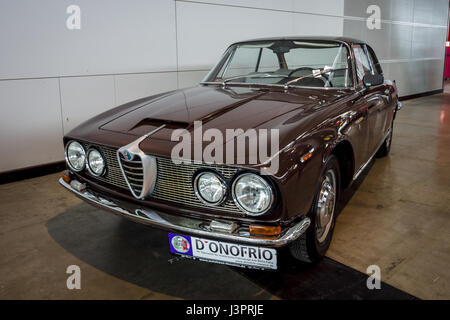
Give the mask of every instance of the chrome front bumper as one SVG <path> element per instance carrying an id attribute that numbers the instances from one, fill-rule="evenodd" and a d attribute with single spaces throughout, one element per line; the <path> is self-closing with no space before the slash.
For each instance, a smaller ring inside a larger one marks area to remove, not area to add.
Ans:
<path id="1" fill-rule="evenodd" d="M 235 231 L 233 233 L 219 232 L 208 230 L 209 221 L 173 215 L 137 206 L 126 205 L 114 200 L 107 199 L 100 195 L 96 194 L 88 188 L 81 191 L 77 190 L 60 178 L 59 183 L 80 198 L 90 204 L 118 215 L 125 217 L 134 221 L 152 226 L 169 231 L 190 235 L 253 245 L 269 247 L 281 247 L 286 245 L 297 239 L 306 231 L 310 224 L 310 219 L 306 217 L 296 224 L 291 227 L 284 229 L 278 238 L 271 239 L 255 238 L 248 235 L 243 235 Z"/>

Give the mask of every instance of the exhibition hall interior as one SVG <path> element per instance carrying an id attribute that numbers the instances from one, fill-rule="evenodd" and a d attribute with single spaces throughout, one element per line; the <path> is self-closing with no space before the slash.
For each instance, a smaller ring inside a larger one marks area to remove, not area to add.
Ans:
<path id="1" fill-rule="evenodd" d="M 138 0 L 134 1 L 84 0 L 0 0 L 0 300 L 77 300 L 81 299 L 192 300 L 450 300 L 450 49 L 448 0 Z M 271 138 L 271 166 L 275 161 L 279 171 L 264 173 L 268 161 L 238 162 L 197 160 L 195 151 L 213 140 L 206 130 L 215 136 L 215 146 L 226 147 L 233 138 L 217 136 L 232 129 L 247 130 L 249 159 L 253 153 L 251 131 Z M 182 153 L 185 161 L 192 148 L 192 161 L 176 162 L 173 155 L 181 138 L 192 134 L 193 140 Z M 199 122 L 203 127 L 204 141 L 194 142 Z"/>

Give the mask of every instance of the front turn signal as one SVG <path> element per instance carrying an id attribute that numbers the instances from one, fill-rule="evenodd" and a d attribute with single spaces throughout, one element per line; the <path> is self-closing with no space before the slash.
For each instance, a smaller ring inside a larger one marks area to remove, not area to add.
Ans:
<path id="1" fill-rule="evenodd" d="M 279 226 L 273 227 L 275 226 L 264 226 L 250 225 L 249 227 L 250 235 L 253 236 L 275 236 L 279 235 L 281 231 L 281 227 Z"/>
<path id="2" fill-rule="evenodd" d="M 65 171 L 61 172 L 61 176 L 63 180 L 67 183 L 70 183 L 71 180 L 70 173 L 68 170 L 63 170 Z"/>
<path id="3" fill-rule="evenodd" d="M 312 157 L 313 153 L 316 150 L 313 148 L 311 148 L 307 153 L 302 155 L 300 158 L 300 162 L 303 163 L 310 159 Z"/>

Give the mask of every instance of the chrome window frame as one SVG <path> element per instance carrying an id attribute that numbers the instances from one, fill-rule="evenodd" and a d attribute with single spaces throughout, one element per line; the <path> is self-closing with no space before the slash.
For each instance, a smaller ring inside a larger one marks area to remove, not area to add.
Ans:
<path id="1" fill-rule="evenodd" d="M 352 89 L 357 90 L 358 84 L 355 73 L 356 67 L 355 61 L 355 57 L 352 46 L 354 44 L 360 44 L 355 42 L 350 44 L 345 41 L 339 40 L 320 40 L 296 38 L 290 39 L 278 39 L 281 40 L 314 42 L 336 43 L 344 45 L 347 49 L 347 58 L 351 60 L 348 64 L 348 70 L 350 71 L 352 80 L 352 85 L 344 87 L 323 87 L 301 86 L 297 86 L 293 85 L 289 87 L 296 88 L 330 89 L 341 90 Z M 234 47 L 243 44 L 249 44 L 253 43 L 275 41 L 273 40 L 254 40 L 248 41 L 234 43 L 229 46 L 225 51 L 219 61 L 208 73 L 200 83 L 203 84 L 210 85 L 208 84 L 222 85 L 222 82 L 212 81 L 208 81 L 212 76 L 215 72 L 215 78 L 217 78 L 220 71 L 225 63 L 229 64 L 231 56 L 226 57 Z M 268 86 L 284 87 L 284 85 L 276 84 L 266 84 Z M 252 83 L 240 83 L 238 84 L 257 85 L 263 85 L 265 84 Z M 230 54 L 234 55 L 235 50 Z"/>

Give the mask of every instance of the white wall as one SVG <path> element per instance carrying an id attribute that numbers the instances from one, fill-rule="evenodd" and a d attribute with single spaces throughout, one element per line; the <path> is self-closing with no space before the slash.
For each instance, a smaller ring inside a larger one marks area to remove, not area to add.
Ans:
<path id="1" fill-rule="evenodd" d="M 372 46 L 381 62 L 386 78 L 395 79 L 399 89 L 399 95 L 402 96 L 442 89 L 445 47 L 448 29 L 447 25 L 449 0 L 345 0 L 344 16 L 344 36 L 362 39 Z M 367 7 L 371 4 L 378 4 L 381 10 L 381 29 L 370 30 L 366 27 Z"/>
<path id="2" fill-rule="evenodd" d="M 348 0 L 199 0 L 195 1 L 153 0 L 0 0 L 0 146 L 2 153 L 0 160 L 0 172 L 63 160 L 62 136 L 81 122 L 98 113 L 131 100 L 169 90 L 196 85 L 219 58 L 231 42 L 258 37 L 304 35 L 343 35 L 353 30 L 347 21 L 359 21 L 360 10 L 348 13 Z M 66 8 L 74 3 L 81 8 L 81 30 L 66 29 Z M 444 24 L 433 12 L 426 14 L 414 18 L 422 23 Z M 426 43 L 415 47 L 413 54 L 419 54 L 420 50 L 429 50 Z M 418 11 L 424 12 L 429 8 L 420 1 Z M 395 37 L 391 31 L 383 36 L 389 41 Z M 392 73 L 400 64 L 392 64 L 388 70 Z M 408 45 L 408 38 L 398 46 Z M 401 8 L 409 8 L 409 0 Z M 441 9 L 443 0 L 435 4 Z M 418 36 L 414 32 L 411 42 Z M 437 83 L 435 76 L 429 81 Z M 377 51 L 386 50 L 381 46 Z M 436 70 L 441 71 L 437 63 Z"/>

